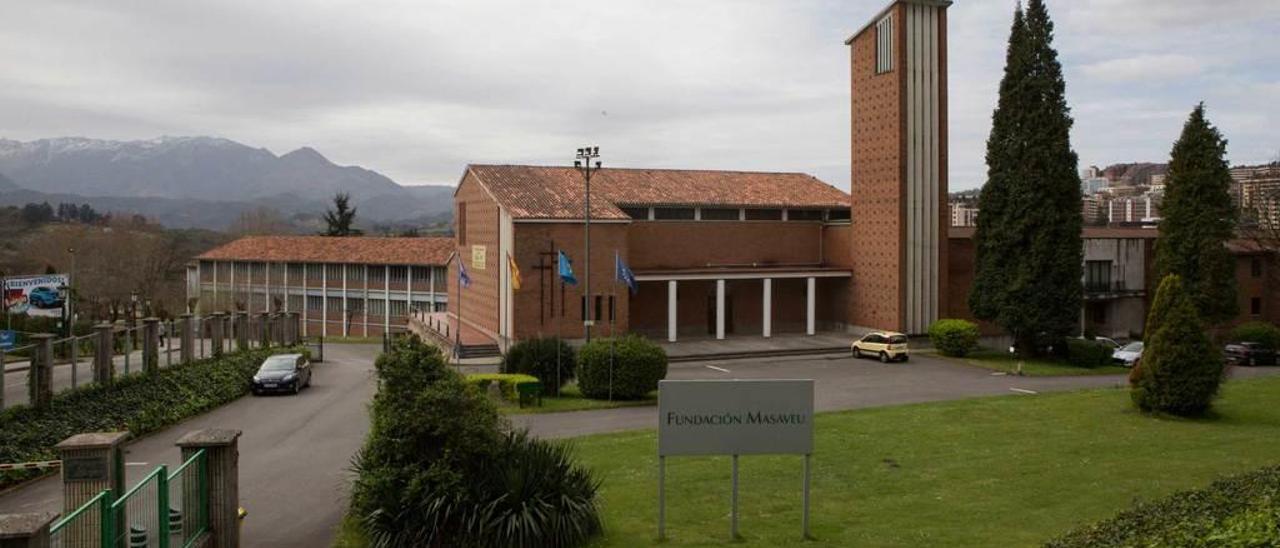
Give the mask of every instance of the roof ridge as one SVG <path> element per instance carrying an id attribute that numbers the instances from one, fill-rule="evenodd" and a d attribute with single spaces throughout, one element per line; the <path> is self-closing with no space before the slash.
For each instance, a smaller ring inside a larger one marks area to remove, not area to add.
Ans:
<path id="1" fill-rule="evenodd" d="M 800 171 L 773 171 L 751 170 L 692 168 L 662 168 L 640 167 L 609 167 L 600 169 L 607 170 L 638 171 L 667 171 L 709 173 L 733 173 L 779 175 L 800 175 L 817 179 L 814 175 Z M 468 164 L 469 167 L 516 167 L 550 169 L 577 169 L 572 166 L 525 164 Z"/>

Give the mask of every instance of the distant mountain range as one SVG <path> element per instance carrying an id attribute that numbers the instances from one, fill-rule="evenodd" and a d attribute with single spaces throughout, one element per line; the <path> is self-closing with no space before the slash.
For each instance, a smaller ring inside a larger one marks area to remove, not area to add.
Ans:
<path id="1" fill-rule="evenodd" d="M 35 201 L 90 203 L 97 210 L 143 214 L 171 227 L 227 228 L 241 211 L 262 206 L 272 207 L 287 215 L 323 212 L 336 192 L 349 192 L 358 210 L 358 221 L 388 223 L 439 217 L 451 211 L 452 186 L 403 186 L 383 175 L 359 166 L 337 166 L 308 146 L 279 156 L 263 148 L 253 148 L 227 139 L 208 137 L 166 137 L 143 141 L 115 141 L 70 137 L 24 142 L 0 139 L 0 205 L 15 205 Z"/>

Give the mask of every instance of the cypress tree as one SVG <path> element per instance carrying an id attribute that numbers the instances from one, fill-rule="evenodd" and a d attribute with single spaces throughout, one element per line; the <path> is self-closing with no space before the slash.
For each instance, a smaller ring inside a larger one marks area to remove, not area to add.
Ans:
<path id="1" fill-rule="evenodd" d="M 976 317 L 997 323 L 1014 337 L 1019 354 L 1034 354 L 1045 344 L 1051 344 L 1077 331 L 1082 301 L 1082 224 L 1080 183 L 1076 155 L 1070 146 L 1069 133 L 1073 122 L 1065 98 L 1065 82 L 1053 43 L 1053 25 L 1042 0 L 1030 0 L 1024 14 L 1020 4 L 1015 12 L 1007 53 L 1006 64 L 987 148 L 988 178 L 979 199 L 979 214 L 975 236 L 976 274 L 969 304 Z"/>
<path id="2" fill-rule="evenodd" d="M 1208 409 L 1219 388 L 1224 371 L 1222 357 L 1206 333 L 1199 317 L 1191 295 L 1185 288 L 1181 277 L 1173 273 L 1162 278 L 1149 318 L 1144 350 L 1140 365 L 1131 377 L 1131 398 L 1138 407 L 1146 411 L 1156 411 L 1185 416 L 1199 415 Z"/>
<path id="3" fill-rule="evenodd" d="M 1156 249 L 1156 271 L 1159 279 L 1171 273 L 1180 276 L 1199 315 L 1207 324 L 1217 324 L 1234 317 L 1237 312 L 1234 260 L 1224 245 L 1234 234 L 1237 213 L 1230 196 L 1231 177 L 1225 156 L 1227 142 L 1205 116 L 1204 106 L 1201 102 L 1192 112 L 1171 152 Z"/>

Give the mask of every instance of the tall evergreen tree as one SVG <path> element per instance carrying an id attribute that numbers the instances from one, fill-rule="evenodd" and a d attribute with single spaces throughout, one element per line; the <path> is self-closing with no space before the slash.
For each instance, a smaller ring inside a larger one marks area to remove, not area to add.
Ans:
<path id="1" fill-rule="evenodd" d="M 1225 156 L 1227 141 L 1206 118 L 1202 102 L 1192 112 L 1172 150 L 1161 211 L 1162 215 L 1156 247 L 1156 271 L 1159 279 L 1171 273 L 1179 275 L 1202 320 L 1211 325 L 1220 323 L 1235 316 L 1237 312 L 1234 260 L 1225 246 L 1226 241 L 1233 237 L 1237 213 L 1230 196 L 1231 177 Z"/>
<path id="2" fill-rule="evenodd" d="M 1082 303 L 1082 205 L 1076 153 L 1070 148 L 1069 133 L 1073 123 L 1065 98 L 1065 82 L 1053 43 L 1053 24 L 1042 0 L 1030 0 L 1025 13 L 1020 4 L 1016 9 L 1008 46 L 1006 64 L 987 148 L 988 179 L 981 192 L 975 241 L 976 276 L 968 304 L 978 318 L 995 322 L 1012 335 L 1019 353 L 1034 354 L 1043 346 L 1076 332 Z"/>
<path id="3" fill-rule="evenodd" d="M 334 198 L 334 208 L 326 211 L 324 216 L 327 226 L 324 236 L 357 236 L 363 234 L 360 230 L 353 227 L 356 209 L 350 206 L 350 195 L 346 193 L 337 193 Z"/>

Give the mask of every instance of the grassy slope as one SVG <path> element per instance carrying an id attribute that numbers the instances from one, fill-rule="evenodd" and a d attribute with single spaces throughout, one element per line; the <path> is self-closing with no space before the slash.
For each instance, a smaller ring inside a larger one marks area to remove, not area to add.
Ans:
<path id="1" fill-rule="evenodd" d="M 819 545 L 861 546 L 1022 546 L 1039 544 L 1075 525 L 1110 516 L 1137 498 L 1155 498 L 1179 489 L 1202 486 L 1218 475 L 1243 471 L 1280 460 L 1280 377 L 1227 384 L 1215 418 L 1195 421 L 1144 417 L 1131 409 L 1126 391 L 1114 389 L 1049 395 L 1000 397 L 862 410 L 822 415 L 817 420 L 817 449 L 814 458 L 812 529 Z M 579 438 L 576 442 L 580 458 L 600 474 L 608 534 L 599 545 L 639 546 L 653 543 L 656 520 L 656 444 L 653 430 Z M 668 462 L 668 534 L 672 545 L 724 545 L 728 535 L 729 459 L 724 457 L 671 458 Z M 742 457 L 741 462 L 741 531 L 748 545 L 769 546 L 796 542 L 799 532 L 801 457 Z"/>

